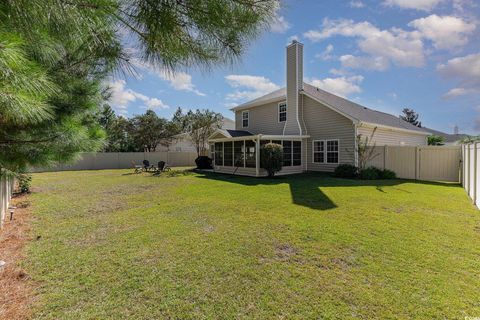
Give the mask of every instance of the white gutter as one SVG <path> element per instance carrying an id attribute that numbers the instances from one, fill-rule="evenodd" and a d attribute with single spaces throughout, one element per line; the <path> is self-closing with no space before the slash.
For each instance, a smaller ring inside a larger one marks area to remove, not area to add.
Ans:
<path id="1" fill-rule="evenodd" d="M 361 127 L 363 126 L 373 128 L 377 127 L 380 128 L 388 129 L 393 131 L 397 131 L 415 134 L 422 135 L 427 135 L 425 136 L 431 135 L 431 133 L 423 131 L 419 131 L 390 126 L 377 124 L 373 123 L 365 122 L 360 122 L 359 125 Z"/>
<path id="2" fill-rule="evenodd" d="M 286 99 L 286 94 L 285 96 L 277 97 L 266 100 L 250 102 L 246 103 L 230 109 L 232 112 L 248 109 L 254 107 L 260 106 L 265 104 L 282 101 Z"/>

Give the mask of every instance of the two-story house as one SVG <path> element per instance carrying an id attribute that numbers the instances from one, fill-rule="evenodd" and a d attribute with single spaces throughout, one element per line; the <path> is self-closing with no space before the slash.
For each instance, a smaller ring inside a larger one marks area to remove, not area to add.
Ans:
<path id="1" fill-rule="evenodd" d="M 356 139 L 357 135 L 370 136 L 376 127 L 372 142 L 378 145 L 426 145 L 426 138 L 429 133 L 393 115 L 370 109 L 311 85 L 303 81 L 303 44 L 294 41 L 286 48 L 286 87 L 231 109 L 235 114 L 235 130 L 218 130 L 209 139 L 215 171 L 234 174 L 257 176 L 266 175 L 266 171 L 260 168 L 260 146 L 266 143 L 273 142 L 283 145 L 284 159 L 283 168 L 279 174 L 289 174 L 307 171 L 332 171 L 340 164 L 357 164 Z"/>

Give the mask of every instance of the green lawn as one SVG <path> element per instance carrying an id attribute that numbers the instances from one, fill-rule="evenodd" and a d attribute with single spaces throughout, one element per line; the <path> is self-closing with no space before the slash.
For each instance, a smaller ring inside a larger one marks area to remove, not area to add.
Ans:
<path id="1" fill-rule="evenodd" d="M 480 214 L 470 203 L 461 186 L 396 180 L 367 182 L 335 179 L 321 174 L 308 174 L 270 180 L 211 174 L 189 173 L 157 177 L 148 174 L 132 175 L 128 170 L 109 170 L 34 174 L 35 191 L 31 198 L 35 219 L 32 236 L 41 235 L 41 239 L 30 243 L 27 248 L 26 272 L 39 284 L 33 318 L 46 319 L 200 319 L 265 318 L 298 319 L 461 319 L 480 316 Z"/>

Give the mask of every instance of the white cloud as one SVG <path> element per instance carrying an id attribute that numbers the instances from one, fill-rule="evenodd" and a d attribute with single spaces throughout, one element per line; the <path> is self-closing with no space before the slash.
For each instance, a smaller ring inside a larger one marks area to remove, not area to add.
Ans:
<path id="1" fill-rule="evenodd" d="M 116 80 L 108 84 L 110 88 L 111 96 L 109 100 L 112 105 L 112 107 L 118 114 L 122 115 L 126 115 L 128 112 L 128 108 L 129 104 L 138 100 L 142 101 L 145 104 L 146 108 L 155 109 L 164 109 L 170 107 L 157 98 L 151 98 L 145 95 L 130 89 L 125 88 L 126 83 L 125 80 Z"/>
<path id="2" fill-rule="evenodd" d="M 462 57 L 453 58 L 446 63 L 438 65 L 437 69 L 440 74 L 447 78 L 459 80 L 459 86 L 450 90 L 444 97 L 451 98 L 474 93 L 480 93 L 480 53 L 477 54 L 472 54 Z"/>
<path id="3" fill-rule="evenodd" d="M 349 5 L 351 6 L 349 7 L 356 8 L 361 8 L 365 7 L 365 5 L 362 1 L 358 0 L 353 0 L 351 1 L 350 1 Z"/>
<path id="4" fill-rule="evenodd" d="M 361 69 L 372 70 L 383 71 L 388 69 L 390 65 L 389 61 L 384 57 L 369 57 L 367 56 L 361 57 L 350 55 L 344 55 L 340 57 L 340 61 L 342 65 L 342 67 L 346 68 Z"/>
<path id="5" fill-rule="evenodd" d="M 270 30 L 275 33 L 284 33 L 291 28 L 291 24 L 286 20 L 284 16 L 278 15 L 276 15 L 273 20 L 270 26 Z"/>
<path id="6" fill-rule="evenodd" d="M 424 37 L 431 40 L 437 49 L 452 49 L 463 46 L 468 43 L 468 35 L 472 33 L 476 27 L 474 23 L 469 23 L 459 18 L 452 16 L 438 16 L 434 14 L 427 17 L 414 20 L 409 23 L 409 26 L 415 27 L 422 35 Z"/>
<path id="7" fill-rule="evenodd" d="M 279 89 L 279 86 L 272 82 L 267 78 L 259 76 L 245 75 L 229 75 L 225 77 L 227 82 L 231 87 L 237 89 L 232 93 L 231 93 L 226 96 L 227 100 L 236 101 L 252 100 L 261 96 L 269 93 L 275 90 Z"/>
<path id="8" fill-rule="evenodd" d="M 317 78 L 306 79 L 306 81 L 312 85 L 320 88 L 327 91 L 343 97 L 346 97 L 354 93 L 358 93 L 362 92 L 360 85 L 364 78 L 358 74 L 353 76 L 344 76 L 335 78 L 315 79 Z"/>
<path id="9" fill-rule="evenodd" d="M 383 2 L 383 4 L 389 6 L 397 6 L 404 9 L 413 9 L 426 11 L 430 11 L 440 3 L 444 0 L 387 0 Z"/>
<path id="10" fill-rule="evenodd" d="M 332 44 L 329 44 L 323 52 L 319 54 L 316 54 L 315 57 L 320 59 L 323 60 L 330 60 L 334 58 L 331 54 L 333 52 L 334 48 Z"/>
<path id="11" fill-rule="evenodd" d="M 385 65 L 387 61 L 399 66 L 420 67 L 425 64 L 425 57 L 423 43 L 419 32 L 410 32 L 397 28 L 392 28 L 388 30 L 380 30 L 367 21 L 356 23 L 352 20 L 333 20 L 325 19 L 322 26 L 322 30 L 311 30 L 305 33 L 304 36 L 314 42 L 329 38 L 333 36 L 339 35 L 347 37 L 354 37 L 361 38 L 357 41 L 360 50 L 376 59 L 381 59 L 382 65 Z M 373 61 L 364 59 L 357 60 L 357 65 L 360 61 L 368 63 L 364 68 L 371 67 Z"/>
<path id="12" fill-rule="evenodd" d="M 287 45 L 291 44 L 294 41 L 299 41 L 299 36 L 297 35 L 293 35 L 287 38 Z"/>
<path id="13" fill-rule="evenodd" d="M 458 88 L 453 88 L 450 90 L 444 95 L 443 96 L 444 99 L 449 99 L 458 97 L 475 93 L 479 92 L 480 91 L 473 88 L 468 88 L 456 87 Z"/>
<path id="14" fill-rule="evenodd" d="M 186 73 L 181 71 L 173 72 L 169 72 L 164 69 L 159 69 L 151 65 L 136 58 L 132 58 L 131 61 L 133 65 L 139 68 L 147 71 L 156 75 L 163 80 L 168 81 L 173 88 L 178 91 L 185 91 L 194 93 L 200 96 L 204 96 L 206 94 L 198 90 L 192 81 L 192 76 Z"/>
<path id="15" fill-rule="evenodd" d="M 164 70 L 154 72 L 159 76 L 159 77 L 169 82 L 170 84 L 175 90 L 182 91 L 192 92 L 200 96 L 205 96 L 204 93 L 196 89 L 195 85 L 192 82 L 192 76 L 184 72 L 169 73 Z"/>

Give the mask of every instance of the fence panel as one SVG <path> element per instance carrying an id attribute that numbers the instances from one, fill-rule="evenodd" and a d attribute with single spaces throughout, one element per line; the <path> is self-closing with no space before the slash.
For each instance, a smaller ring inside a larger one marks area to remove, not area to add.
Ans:
<path id="1" fill-rule="evenodd" d="M 13 195 L 14 183 L 14 179 L 13 177 L 5 176 L 1 175 L 3 176 L 0 176 L 0 228 L 2 228 L 6 217 L 7 215 L 10 201 Z"/>
<path id="2" fill-rule="evenodd" d="M 50 168 L 32 168 L 32 172 L 58 171 L 73 170 L 90 170 L 113 169 L 123 169 L 132 168 L 132 161 L 136 164 L 142 164 L 143 160 L 147 160 L 153 165 L 157 165 L 159 161 L 164 161 L 170 166 L 194 166 L 197 155 L 195 152 L 131 152 L 121 153 L 113 152 L 109 153 L 82 153 L 77 161 L 71 164 L 58 166 Z"/>
<path id="3" fill-rule="evenodd" d="M 418 147 L 418 154 L 419 159 L 418 180 L 448 181 L 452 181 L 459 182 L 460 176 L 461 153 L 458 147 L 440 147 L 430 146 L 428 147 Z"/>
<path id="4" fill-rule="evenodd" d="M 439 181 L 460 182 L 460 164 L 462 156 L 462 149 L 458 146 L 451 147 L 439 146 L 421 146 L 417 147 L 411 146 L 386 146 L 380 147 L 376 146 L 374 153 L 375 157 L 368 162 L 366 166 L 374 166 L 383 169 L 388 169 L 394 171 L 399 178 L 425 180 Z"/>

